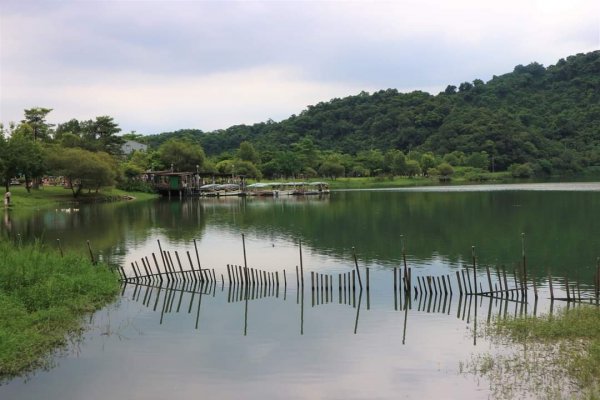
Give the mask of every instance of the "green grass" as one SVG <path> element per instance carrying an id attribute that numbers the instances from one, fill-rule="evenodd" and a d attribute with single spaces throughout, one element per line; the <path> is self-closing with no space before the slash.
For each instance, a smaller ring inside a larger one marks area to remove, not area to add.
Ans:
<path id="1" fill-rule="evenodd" d="M 550 398 L 575 398 L 600 399 L 600 308 L 596 306 L 581 306 L 573 309 L 562 309 L 558 314 L 539 317 L 521 317 L 495 320 L 485 333 L 494 339 L 507 340 L 509 345 L 518 350 L 511 354 L 482 355 L 471 365 L 470 371 L 489 378 L 496 397 L 505 398 L 520 397 L 519 392 L 533 394 L 537 397 Z"/>
<path id="2" fill-rule="evenodd" d="M 54 350 L 65 345 L 70 334 L 81 332 L 84 315 L 98 309 L 114 299 L 119 289 L 118 277 L 104 265 L 93 266 L 90 261 L 79 256 L 66 254 L 63 259 L 56 251 L 48 251 L 38 244 L 17 248 L 11 243 L 0 241 L 0 380 L 7 379 L 47 365 Z"/>
<path id="3" fill-rule="evenodd" d="M 47 208 L 57 204 L 78 201 L 82 202 L 97 201 L 104 201 L 121 198 L 124 196 L 129 196 L 133 197 L 137 200 L 144 200 L 156 198 L 159 195 L 139 192 L 128 192 L 113 188 L 105 188 L 100 190 L 97 194 L 93 192 L 88 194 L 86 189 L 76 198 L 74 198 L 70 189 L 66 189 L 60 186 L 44 186 L 39 189 L 33 189 L 28 193 L 24 186 L 10 186 L 11 195 L 11 208 L 15 209 L 26 208 Z"/>
<path id="4" fill-rule="evenodd" d="M 582 388 L 600 388 L 600 308 L 593 306 L 583 306 L 572 309 L 562 311 L 555 316 L 547 316 L 539 318 L 519 318 L 496 321 L 496 334 L 503 334 L 518 342 L 535 341 L 551 344 L 558 344 L 560 349 L 559 356 L 556 361 L 567 367 L 568 372 L 573 380 Z"/>

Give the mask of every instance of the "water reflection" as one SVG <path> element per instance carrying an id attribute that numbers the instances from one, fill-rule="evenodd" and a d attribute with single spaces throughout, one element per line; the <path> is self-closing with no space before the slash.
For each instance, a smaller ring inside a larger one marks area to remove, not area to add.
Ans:
<path id="1" fill-rule="evenodd" d="M 170 200 L 161 200 L 139 203 L 114 203 L 81 206 L 77 212 L 67 212 L 60 208 L 23 213 L 5 212 L 0 230 L 2 235 L 14 239 L 20 234 L 25 240 L 40 238 L 54 245 L 57 238 L 61 240 L 66 251 L 85 251 L 85 240 L 89 240 L 102 259 L 118 265 L 128 265 L 132 254 L 161 238 L 168 245 L 178 246 L 197 238 L 204 254 L 212 252 L 206 247 L 244 233 L 252 240 L 276 247 L 288 245 L 302 239 L 309 250 L 325 257 L 341 260 L 352 260 L 350 249 L 355 245 L 360 251 L 362 260 L 367 263 L 390 267 L 403 263 L 399 235 L 403 235 L 413 264 L 424 265 L 440 262 L 448 266 L 460 266 L 469 260 L 471 245 L 477 246 L 481 263 L 511 267 L 520 261 L 521 232 L 527 232 L 530 270 L 536 275 L 577 276 L 582 281 L 591 281 L 595 273 L 596 250 L 589 239 L 600 235 L 600 227 L 590 216 L 600 211 L 600 192 L 541 191 L 467 192 L 434 192 L 380 191 L 376 192 L 337 192 L 326 198 L 245 199 L 241 198 Z M 229 262 L 221 256 L 220 263 Z"/>
<path id="2" fill-rule="evenodd" d="M 165 324 L 165 317 L 171 314 L 187 314 L 194 322 L 194 330 L 200 325 L 202 301 L 203 297 L 214 299 L 221 297 L 226 298 L 226 302 L 205 301 L 204 307 L 234 307 L 238 304 L 244 304 L 243 321 L 243 335 L 248 335 L 248 325 L 253 323 L 250 311 L 259 321 L 265 319 L 257 314 L 271 309 L 264 309 L 260 302 L 267 301 L 267 305 L 274 301 L 286 304 L 285 309 L 298 307 L 298 318 L 299 334 L 304 336 L 304 295 L 304 290 L 296 290 L 301 286 L 273 285 L 269 283 L 241 284 L 210 281 L 172 281 L 161 283 L 124 283 L 122 294 L 156 313 L 159 325 Z M 412 293 L 392 287 L 381 272 L 374 280 L 369 282 L 369 296 L 373 293 L 373 301 L 376 306 L 362 310 L 362 313 L 378 313 L 384 310 L 403 313 L 402 344 L 407 344 L 408 320 L 418 314 L 431 315 L 438 315 L 448 318 L 454 316 L 468 325 L 473 324 L 473 344 L 476 344 L 478 315 L 484 315 L 487 323 L 491 322 L 493 315 L 503 319 L 512 316 L 537 315 L 540 301 L 537 296 L 528 302 L 526 297 L 500 295 L 500 293 L 476 294 L 464 294 L 449 290 L 444 292 L 431 290 L 418 291 L 416 285 Z M 348 307 L 354 310 L 353 334 L 358 334 L 363 300 L 363 289 L 353 286 L 349 274 L 340 274 L 341 280 L 338 285 L 337 296 L 334 296 L 333 276 L 327 278 L 321 275 L 314 279 L 310 291 L 313 299 L 311 308 L 317 311 L 331 306 Z M 553 313 L 554 302 L 544 299 L 542 313 Z M 287 292 L 296 292 L 296 301 L 289 302 Z M 393 292 L 393 306 L 388 300 Z"/>

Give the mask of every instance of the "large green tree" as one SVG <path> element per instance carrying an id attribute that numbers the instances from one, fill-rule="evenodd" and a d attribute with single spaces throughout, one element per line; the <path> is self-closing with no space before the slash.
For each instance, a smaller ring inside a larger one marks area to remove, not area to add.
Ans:
<path id="1" fill-rule="evenodd" d="M 25 119 L 20 122 L 28 124 L 32 128 L 33 136 L 33 140 L 35 141 L 39 140 L 46 141 L 50 139 L 51 128 L 53 125 L 46 122 L 46 118 L 48 114 L 52 111 L 52 109 L 39 107 L 35 107 L 33 108 L 24 110 Z"/>
<path id="2" fill-rule="evenodd" d="M 204 151 L 200 145 L 174 139 L 168 141 L 161 145 L 158 151 L 160 158 L 164 168 L 168 169 L 172 167 L 174 171 L 194 171 L 198 168 L 202 170 L 205 159 Z"/>
<path id="3" fill-rule="evenodd" d="M 49 168 L 55 175 L 62 176 L 66 178 L 70 184 L 74 198 L 78 196 L 84 188 L 97 191 L 100 187 L 113 185 L 117 176 L 117 170 L 114 159 L 108 154 L 103 152 L 92 152 L 78 148 L 65 148 L 54 146 L 47 149 L 47 160 Z"/>

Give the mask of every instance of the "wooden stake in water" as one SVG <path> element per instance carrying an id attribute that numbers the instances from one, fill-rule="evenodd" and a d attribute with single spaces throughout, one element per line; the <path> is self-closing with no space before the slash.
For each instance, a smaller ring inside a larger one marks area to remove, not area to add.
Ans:
<path id="1" fill-rule="evenodd" d="M 154 253 L 152 253 L 153 260 L 155 264 L 155 266 L 158 272 L 158 277 L 162 285 L 163 280 L 162 273 L 160 269 L 158 264 L 157 259 Z"/>
<path id="2" fill-rule="evenodd" d="M 523 294 L 526 298 L 527 296 L 527 292 L 528 288 L 527 279 L 528 279 L 527 270 L 526 256 L 525 249 L 525 233 L 521 233 L 522 239 L 522 247 L 523 277 L 524 290 Z"/>
<path id="3" fill-rule="evenodd" d="M 460 296 L 464 295 L 463 294 L 463 291 L 460 279 L 460 276 L 459 271 L 455 271 L 456 273 L 457 281 L 458 283 Z"/>
<path id="4" fill-rule="evenodd" d="M 242 234 L 243 247 L 244 263 L 244 267 L 248 268 L 247 267 L 246 251 L 245 242 L 245 236 L 246 235 Z"/>
<path id="5" fill-rule="evenodd" d="M 95 264 L 96 262 L 94 258 L 94 257 L 90 243 L 89 239 L 88 241 L 87 239 L 87 244 L 89 251 L 92 264 Z"/>
<path id="6" fill-rule="evenodd" d="M 300 273 L 302 292 L 304 289 L 304 280 L 303 267 L 302 248 L 301 240 L 299 240 L 299 247 L 300 265 Z"/>
<path id="7" fill-rule="evenodd" d="M 551 300 L 554 300 L 554 293 L 553 288 L 552 277 L 549 271 L 548 276 L 549 288 L 550 292 Z"/>
<path id="8" fill-rule="evenodd" d="M 197 246 L 196 239 L 193 240 L 196 254 L 197 258 L 198 265 L 200 274 L 200 280 L 203 281 L 202 276 L 202 270 L 200 261 L 199 254 Z"/>
<path id="9" fill-rule="evenodd" d="M 597 301 L 600 297 L 600 257 L 597 258 L 597 263 L 596 282 L 596 292 L 595 294 Z"/>
<path id="10" fill-rule="evenodd" d="M 474 284 L 475 294 L 476 296 L 478 294 L 477 281 L 476 263 L 475 246 L 472 246 L 472 252 L 473 272 L 473 280 Z"/>
<path id="11" fill-rule="evenodd" d="M 404 271 L 405 277 L 407 274 L 407 266 L 406 255 L 405 246 L 404 242 L 403 235 L 400 235 L 401 241 L 402 254 L 404 267 Z"/>
<path id="12" fill-rule="evenodd" d="M 159 249 L 162 259 L 165 270 L 167 270 L 167 267 L 164 253 L 161 246 L 160 240 L 157 240 L 158 245 Z"/>
<path id="13" fill-rule="evenodd" d="M 60 239 L 57 239 L 57 242 L 59 250 L 61 257 L 61 258 L 64 257 L 63 251 L 61 245 Z"/>
<path id="14" fill-rule="evenodd" d="M 362 284 L 361 276 L 359 271 L 357 259 L 355 249 L 353 246 L 352 249 L 354 258 L 356 271 L 356 276 L 357 274 L 360 289 L 362 290 L 363 287 Z"/>
<path id="15" fill-rule="evenodd" d="M 486 265 L 486 270 L 488 281 L 489 287 L 489 291 L 491 294 L 494 290 L 492 284 L 491 276 L 489 267 L 490 266 Z"/>

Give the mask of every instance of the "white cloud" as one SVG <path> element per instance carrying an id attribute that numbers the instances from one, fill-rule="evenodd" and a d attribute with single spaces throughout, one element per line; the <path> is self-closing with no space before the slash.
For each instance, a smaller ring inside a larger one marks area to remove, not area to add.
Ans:
<path id="1" fill-rule="evenodd" d="M 15 82 L 15 87 L 9 86 L 10 92 L 16 94 L 6 96 L 8 103 L 16 105 L 15 109 L 6 109 L 13 114 L 21 114 L 23 109 L 32 106 L 42 106 L 55 107 L 49 119 L 56 122 L 62 122 L 72 118 L 85 119 L 101 115 L 111 115 L 120 123 L 124 131 L 133 130 L 144 133 L 155 133 L 155 129 L 162 130 L 185 128 L 213 130 L 236 124 L 261 122 L 270 118 L 278 120 L 299 112 L 307 106 L 322 100 L 359 93 L 361 88 L 344 85 L 320 83 L 303 79 L 298 72 L 291 69 L 258 68 L 254 69 L 192 77 L 176 77 L 140 73 L 132 74 L 114 74 L 94 83 L 77 81 L 46 86 L 42 92 L 35 89 L 24 90 L 22 84 L 28 77 L 23 76 Z M 57 99 L 62 107 L 56 107 Z"/>
<path id="2" fill-rule="evenodd" d="M 54 108 L 57 121 L 72 118 L 89 118 L 103 114 L 113 115 L 125 130 L 133 129 L 149 133 L 188 127 L 210 130 L 237 124 L 284 118 L 293 113 L 298 113 L 307 105 L 341 96 L 391 87 L 439 90 L 447 85 L 508 72 L 516 65 L 537 61 L 547 65 L 569 55 L 600 48 L 599 25 L 600 3 L 591 0 L 557 1 L 508 0 L 495 3 L 471 0 L 453 1 L 416 0 L 388 2 L 355 1 L 285 2 L 115 1 L 17 2 L 8 0 L 0 6 L 0 120 L 4 122 L 21 119 L 23 108 L 40 105 Z"/>

